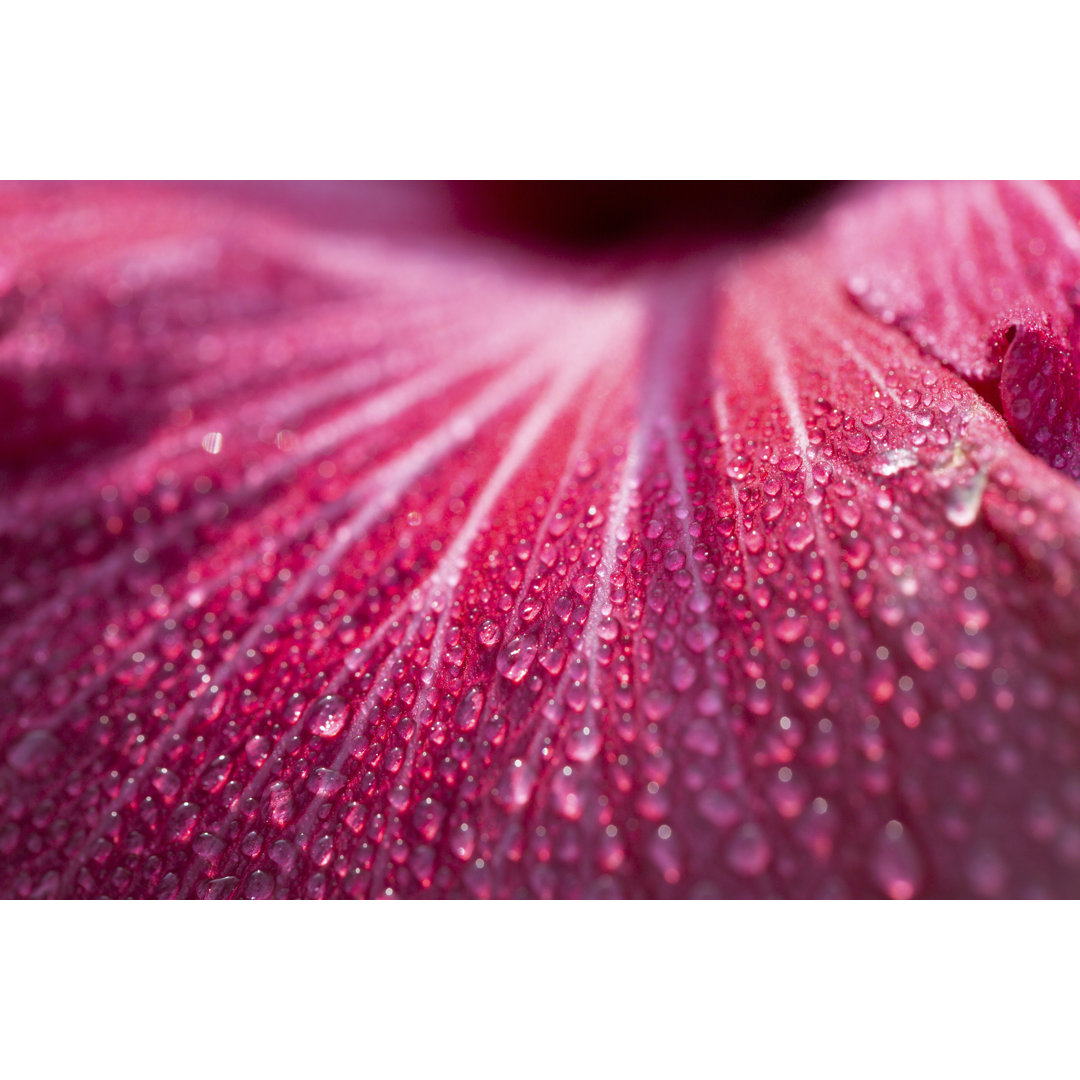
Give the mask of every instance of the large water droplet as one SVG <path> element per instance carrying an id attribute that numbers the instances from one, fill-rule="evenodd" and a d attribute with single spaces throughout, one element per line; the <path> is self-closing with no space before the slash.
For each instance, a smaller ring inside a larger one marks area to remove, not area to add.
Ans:
<path id="1" fill-rule="evenodd" d="M 337 736 L 344 727 L 348 718 L 348 705 L 345 700 L 335 695 L 325 695 L 314 702 L 307 711 L 305 722 L 308 730 L 315 734 L 328 739 Z"/>
<path id="2" fill-rule="evenodd" d="M 485 697 L 483 690 L 479 687 L 472 687 L 462 698 L 456 710 L 454 720 L 455 726 L 461 731 L 470 731 L 475 728 L 484 707 Z"/>
<path id="3" fill-rule="evenodd" d="M 345 786 L 346 778 L 341 772 L 328 768 L 317 768 L 308 780 L 307 784 L 308 790 L 317 795 L 327 796 L 335 794 Z"/>
<path id="4" fill-rule="evenodd" d="M 528 672 L 537 654 L 537 638 L 532 635 L 523 635 L 511 639 L 504 644 L 497 655 L 496 666 L 499 673 L 511 682 L 520 683 Z"/>
<path id="5" fill-rule="evenodd" d="M 983 496 L 987 483 L 987 477 L 984 472 L 980 472 L 966 482 L 951 485 L 946 493 L 945 502 L 945 514 L 950 523 L 959 528 L 965 528 L 974 523 L 980 512 Z"/>

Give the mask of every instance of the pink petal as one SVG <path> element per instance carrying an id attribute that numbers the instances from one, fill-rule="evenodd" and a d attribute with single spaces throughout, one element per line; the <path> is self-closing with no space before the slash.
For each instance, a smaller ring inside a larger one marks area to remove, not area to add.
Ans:
<path id="1" fill-rule="evenodd" d="M 1030 322 L 1010 328 L 1012 338 L 1003 360 L 1000 391 L 1004 416 L 1022 443 L 1052 465 L 1080 480 L 1080 372 L 1077 365 L 1077 354 L 1048 325 Z"/>
<path id="2" fill-rule="evenodd" d="M 961 379 L 849 300 L 835 218 L 816 233 L 759 250 L 611 270 L 532 259 L 458 236 L 435 191 L 414 194 L 424 230 L 385 220 L 383 192 L 337 193 L 316 212 L 307 193 L 80 187 L 62 191 L 11 190 L 0 198 L 7 287 L 0 370 L 18 403 L 7 426 L 0 634 L 0 890 L 12 896 L 1075 896 L 1080 888 L 1077 653 L 1080 496 L 1076 485 L 1020 448 L 996 413 Z M 876 226 L 872 203 L 846 211 L 848 236 Z"/>
<path id="3" fill-rule="evenodd" d="M 972 380 L 991 383 L 991 395 L 1000 397 L 1006 419 L 1023 444 L 1054 466 L 1080 479 L 1077 436 L 1080 431 L 1080 375 L 1077 368 L 1077 303 L 1080 285 L 1080 184 L 988 183 L 911 184 L 901 190 L 886 186 L 834 211 L 831 227 L 849 289 L 864 309 L 903 331 L 924 350 Z"/>

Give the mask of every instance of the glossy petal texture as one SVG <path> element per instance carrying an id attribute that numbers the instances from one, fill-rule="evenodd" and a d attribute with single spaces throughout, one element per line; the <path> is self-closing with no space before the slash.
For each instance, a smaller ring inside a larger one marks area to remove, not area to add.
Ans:
<path id="1" fill-rule="evenodd" d="M 1000 416 L 954 370 L 981 376 L 986 327 L 1019 326 L 1000 352 L 1021 373 L 1031 327 L 1067 317 L 1071 248 L 1045 234 L 1046 288 L 994 304 L 976 263 L 964 277 L 973 304 L 943 324 L 903 231 L 884 228 L 881 196 L 839 207 L 815 232 L 750 251 L 584 271 L 468 241 L 432 208 L 424 230 L 384 226 L 357 193 L 347 231 L 329 231 L 285 191 L 269 199 L 151 189 L 73 188 L 57 194 L 18 189 L 0 199 L 7 275 L 0 371 L 7 385 L 0 639 L 0 889 L 12 896 L 1031 896 L 1080 894 L 1079 488 L 1019 445 Z M 936 189 L 895 189 L 889 212 L 917 214 Z M 882 288 L 895 283 L 908 313 L 886 325 Z M 880 270 L 888 281 L 854 304 L 848 285 Z M 959 269 L 947 258 L 932 271 L 952 290 Z M 1010 194 L 1000 196 L 1004 225 L 1016 230 Z"/>

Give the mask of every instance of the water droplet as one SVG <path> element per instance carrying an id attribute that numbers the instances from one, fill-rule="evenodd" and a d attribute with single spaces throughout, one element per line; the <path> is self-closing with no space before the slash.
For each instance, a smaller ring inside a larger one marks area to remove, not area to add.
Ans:
<path id="1" fill-rule="evenodd" d="M 555 812 L 572 821 L 580 820 L 584 809 L 583 800 L 578 781 L 572 771 L 568 767 L 555 775 L 552 782 L 550 794 L 551 805 Z"/>
<path id="2" fill-rule="evenodd" d="M 537 654 L 537 638 L 532 635 L 523 635 L 514 638 L 505 643 L 499 651 L 496 661 L 496 668 L 502 676 L 515 683 L 520 683 L 528 672 Z"/>
<path id="3" fill-rule="evenodd" d="M 213 900 L 226 900 L 231 898 L 239 884 L 239 878 L 232 876 L 228 876 L 209 881 L 200 887 L 198 891 L 202 899 Z"/>
<path id="4" fill-rule="evenodd" d="M 245 743 L 245 753 L 250 763 L 255 766 L 261 765 L 269 755 L 271 747 L 270 740 L 262 735 L 254 735 Z"/>
<path id="5" fill-rule="evenodd" d="M 707 757 L 715 757 L 719 752 L 721 744 L 720 735 L 717 726 L 699 718 L 692 721 L 687 727 L 682 739 L 683 745 L 694 753 L 703 755 Z"/>
<path id="6" fill-rule="evenodd" d="M 515 759 L 507 770 L 498 788 L 498 796 L 503 805 L 510 809 L 517 809 L 526 805 L 530 800 L 536 781 L 536 774 L 534 769 L 521 759 Z"/>
<path id="7" fill-rule="evenodd" d="M 914 450 L 902 447 L 885 450 L 880 461 L 875 465 L 874 470 L 878 475 L 889 477 L 893 476 L 904 470 L 912 468 L 918 464 L 918 456 Z"/>
<path id="8" fill-rule="evenodd" d="M 557 675 L 562 671 L 566 658 L 566 653 L 565 649 L 560 643 L 545 650 L 539 657 L 539 662 L 544 669 L 551 675 Z"/>
<path id="9" fill-rule="evenodd" d="M 917 895 L 923 880 L 923 866 L 921 856 L 907 832 L 899 821 L 889 822 L 880 833 L 875 843 L 871 856 L 870 869 L 874 880 L 887 896 L 896 900 L 910 899 Z"/>
<path id="10" fill-rule="evenodd" d="M 698 798 L 698 809 L 702 816 L 713 825 L 725 829 L 732 827 L 740 818 L 741 812 L 735 801 L 727 794 L 716 789 L 706 789 Z"/>
<path id="11" fill-rule="evenodd" d="M 479 687 L 472 687 L 462 698 L 456 710 L 454 720 L 455 726 L 461 731 L 470 731 L 475 728 L 484 707 L 485 697 L 483 690 Z"/>
<path id="12" fill-rule="evenodd" d="M 12 747 L 7 756 L 7 762 L 21 777 L 30 778 L 46 773 L 61 751 L 61 743 L 47 731 L 35 730 L 26 734 Z"/>
<path id="13" fill-rule="evenodd" d="M 741 454 L 732 458 L 726 467 L 726 473 L 732 479 L 740 481 L 744 479 L 750 474 L 752 467 L 750 460 Z"/>
<path id="14" fill-rule="evenodd" d="M 279 826 L 284 826 L 291 818 L 293 810 L 293 796 L 291 790 L 286 782 L 278 781 L 269 786 L 267 800 L 267 812 L 269 820 Z"/>
<path id="15" fill-rule="evenodd" d="M 985 472 L 980 472 L 965 483 L 955 483 L 949 487 L 945 497 L 945 514 L 950 523 L 959 528 L 965 528 L 974 523 L 980 512 L 983 496 L 987 483 L 987 476 Z"/>
<path id="16" fill-rule="evenodd" d="M 175 810 L 170 818 L 167 833 L 168 838 L 178 843 L 186 843 L 192 836 L 199 817 L 199 808 L 190 803 L 182 803 Z"/>
<path id="17" fill-rule="evenodd" d="M 343 729 L 348 718 L 348 703 L 343 699 L 335 695 L 325 695 L 314 702 L 307 711 L 305 721 L 308 730 L 314 734 L 327 739 L 337 736 Z"/>
<path id="18" fill-rule="evenodd" d="M 171 799 L 180 790 L 181 782 L 178 776 L 170 770 L 163 768 L 159 768 L 155 772 L 151 782 L 153 787 L 166 799 Z"/>
<path id="19" fill-rule="evenodd" d="M 595 724 L 574 729 L 566 736 L 565 751 L 568 759 L 576 763 L 586 763 L 593 760 L 597 755 L 602 745 L 602 737 Z"/>
<path id="20" fill-rule="evenodd" d="M 327 796 L 335 794 L 345 786 L 346 778 L 341 772 L 328 768 L 317 768 L 308 780 L 307 789 L 318 795 Z"/>
<path id="21" fill-rule="evenodd" d="M 796 521 L 787 530 L 784 538 L 786 546 L 795 553 L 803 551 L 814 539 L 815 534 L 812 525 L 806 521 Z"/>
<path id="22" fill-rule="evenodd" d="M 225 845 L 219 838 L 208 832 L 204 832 L 197 836 L 192 843 L 192 850 L 201 857 L 209 859 L 214 859 L 221 854 Z"/>
<path id="23" fill-rule="evenodd" d="M 765 833 L 761 826 L 751 821 L 738 827 L 731 836 L 725 848 L 725 856 L 728 866 L 740 876 L 751 877 L 761 874 L 768 866 L 772 858 L 772 850 Z"/>
<path id="24" fill-rule="evenodd" d="M 248 876 L 245 882 L 242 895 L 245 899 L 254 900 L 265 900 L 270 898 L 273 894 L 275 884 L 272 875 L 264 871 L 258 870 Z"/>
<path id="25" fill-rule="evenodd" d="M 450 848 L 453 854 L 463 862 L 468 861 L 472 856 L 475 850 L 476 841 L 475 830 L 467 823 L 463 823 L 457 828 L 452 831 L 450 839 Z"/>
<path id="26" fill-rule="evenodd" d="M 701 623 L 693 626 L 687 631 L 685 640 L 688 649 L 697 654 L 702 654 L 719 639 L 719 630 L 711 624 Z"/>

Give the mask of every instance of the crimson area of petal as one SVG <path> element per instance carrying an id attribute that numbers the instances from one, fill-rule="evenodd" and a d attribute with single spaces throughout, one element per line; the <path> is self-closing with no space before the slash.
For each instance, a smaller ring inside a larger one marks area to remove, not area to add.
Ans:
<path id="1" fill-rule="evenodd" d="M 11 311 L 0 370 L 21 392 L 0 514 L 0 693 L 0 888 L 6 896 L 273 897 L 474 896 L 1036 896 L 1080 894 L 1080 702 L 1073 670 L 1079 640 L 1080 500 L 1076 485 L 1025 451 L 969 385 L 849 299 L 831 228 L 754 252 L 610 271 L 525 259 L 432 225 L 427 235 L 376 228 L 362 205 L 335 231 L 281 190 L 272 197 L 141 188 L 76 188 L 0 199 Z"/>
<path id="2" fill-rule="evenodd" d="M 1000 391 L 1004 415 L 1010 427 L 1025 446 L 1055 467 L 1076 479 L 1080 479 L 1080 371 L 1076 352 L 1047 326 L 1022 325 L 1012 328 L 1011 340 L 1003 361 Z"/>

